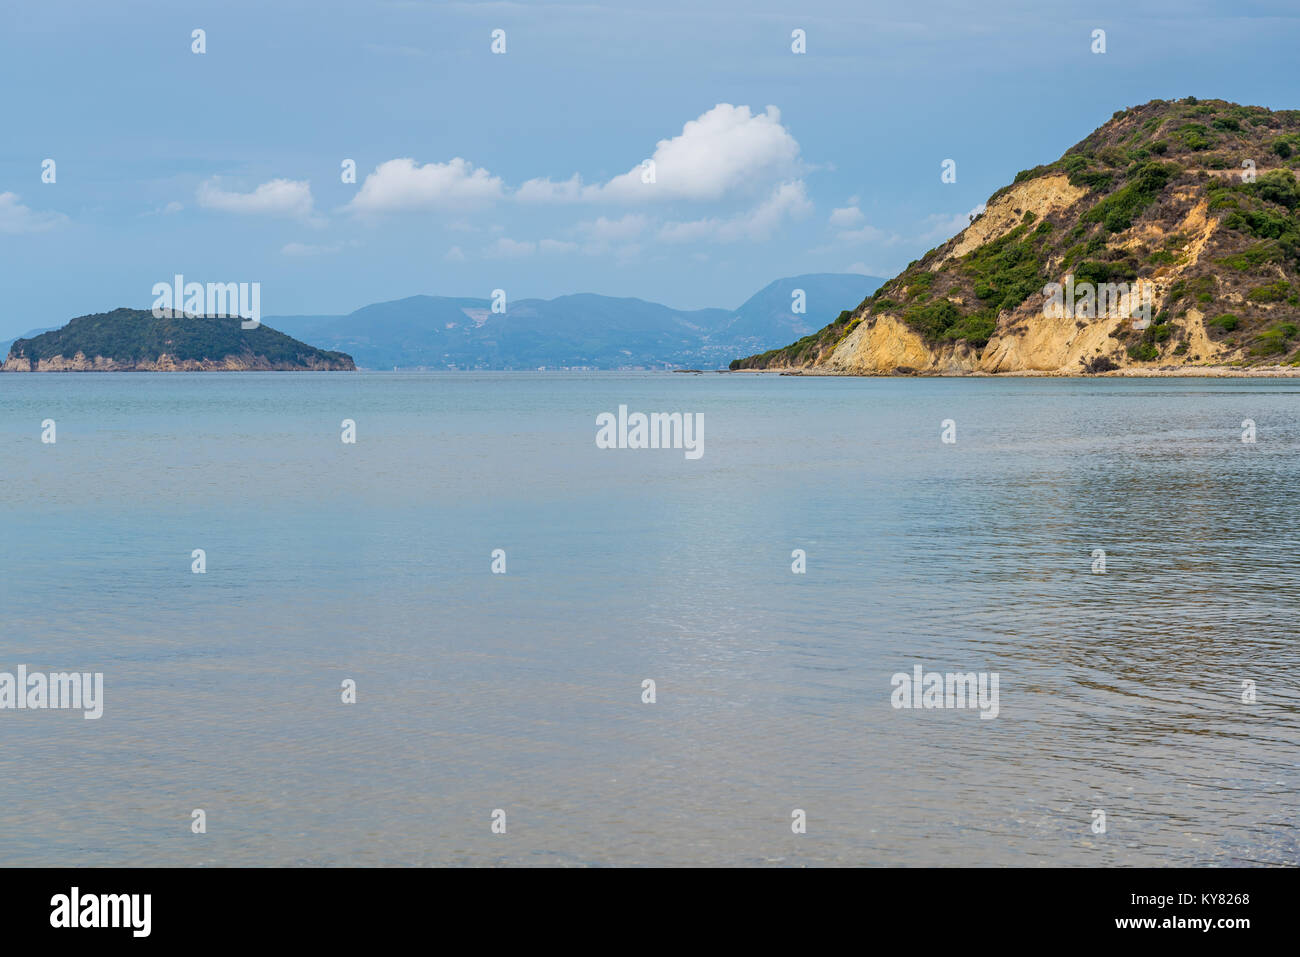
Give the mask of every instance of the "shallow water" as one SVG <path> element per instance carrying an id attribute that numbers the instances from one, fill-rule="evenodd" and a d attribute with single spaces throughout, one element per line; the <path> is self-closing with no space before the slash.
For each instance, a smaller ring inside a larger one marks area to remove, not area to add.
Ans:
<path id="1" fill-rule="evenodd" d="M 0 710 L 0 863 L 12 865 L 555 864 L 1035 865 L 1293 864 L 1300 860 L 1296 791 L 1300 778 L 1300 491 L 1300 384 L 1284 380 L 849 379 L 704 374 L 226 374 L 0 375 L 1 671 L 103 671 L 105 714 Z M 596 414 L 630 410 L 704 413 L 704 452 L 596 449 Z M 938 672 L 997 672 L 1000 711 L 894 709 L 890 676 L 919 664 Z M 191 809 L 207 811 L 207 834 L 190 833 Z M 491 574 L 492 549 L 507 551 L 507 574 Z M 807 834 L 791 834 L 792 809 L 807 811 Z M 356 445 L 340 442 L 342 419 L 357 421 Z M 357 681 L 357 704 L 340 703 L 343 679 Z M 807 551 L 807 574 L 791 573 L 792 549 Z M 194 548 L 206 550 L 207 574 L 190 573 Z M 57 443 L 40 442 L 45 418 L 57 422 Z M 656 681 L 657 703 L 641 703 L 644 678 Z M 490 832 L 495 808 L 507 814 L 507 834 Z M 941 421 L 952 418 L 958 441 L 940 442 Z M 1243 419 L 1257 423 L 1257 442 L 1241 442 Z M 1092 833 L 1093 809 L 1105 810 L 1107 832 Z M 1091 572 L 1096 548 L 1106 550 L 1106 574 Z M 1242 703 L 1244 680 L 1256 682 L 1257 701 Z"/>

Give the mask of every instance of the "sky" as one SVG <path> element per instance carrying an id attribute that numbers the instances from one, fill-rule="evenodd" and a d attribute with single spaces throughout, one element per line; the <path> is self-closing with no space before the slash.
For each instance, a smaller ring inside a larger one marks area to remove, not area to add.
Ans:
<path id="1" fill-rule="evenodd" d="M 1048 0 L 648 0 L 604 3 L 279 0 L 118 0 L 7 0 L 0 22 L 0 335 L 10 336 L 121 306 L 149 308 L 158 282 L 259 282 L 263 314 L 344 314 L 369 303 L 416 295 L 546 297 L 582 292 L 641 297 L 679 308 L 734 307 L 773 279 L 812 272 L 858 272 L 887 278 L 964 227 L 970 214 L 1020 170 L 1053 160 L 1120 109 L 1158 98 L 1219 98 L 1277 109 L 1300 108 L 1300 2 L 1183 0 L 1065 3 Z M 1105 53 L 1093 53 L 1095 30 L 1105 30 Z M 944 160 L 952 160 L 956 181 L 943 182 Z"/>

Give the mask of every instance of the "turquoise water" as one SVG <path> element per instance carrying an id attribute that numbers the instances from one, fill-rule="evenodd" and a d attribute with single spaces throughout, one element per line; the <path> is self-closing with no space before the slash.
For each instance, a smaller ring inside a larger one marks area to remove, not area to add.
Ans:
<path id="1" fill-rule="evenodd" d="M 1 671 L 103 671 L 104 717 L 65 711 L 0 711 L 0 863 L 11 865 L 733 864 L 1032 865 L 1284 864 L 1300 861 L 1296 792 L 1300 779 L 1300 502 L 1300 384 L 1283 380 L 835 379 L 705 374 L 176 374 L 0 375 Z M 893 709 L 891 675 L 913 668 L 999 673 L 1000 711 Z M 631 410 L 703 413 L 705 451 L 597 449 L 595 415 Z M 190 833 L 192 809 L 206 810 L 207 834 Z M 807 574 L 791 573 L 792 549 L 807 551 Z M 342 419 L 356 420 L 356 445 L 340 442 Z M 357 704 L 340 703 L 345 678 L 357 681 Z M 41 444 L 42 420 L 56 420 L 57 443 Z M 807 834 L 790 832 L 794 808 L 807 812 Z M 942 420 L 956 420 L 956 444 L 940 442 Z M 206 550 L 207 574 L 190 572 L 195 548 Z M 506 550 L 507 574 L 490 572 L 495 548 Z M 657 702 L 641 703 L 644 678 L 656 681 Z M 1243 419 L 1257 423 L 1257 442 L 1241 442 Z M 1106 550 L 1106 575 L 1091 572 L 1096 548 Z M 1105 810 L 1107 832 L 1092 833 L 1093 809 Z M 506 811 L 507 833 L 491 833 L 496 808 Z M 1257 701 L 1242 703 L 1242 681 L 1256 682 Z"/>

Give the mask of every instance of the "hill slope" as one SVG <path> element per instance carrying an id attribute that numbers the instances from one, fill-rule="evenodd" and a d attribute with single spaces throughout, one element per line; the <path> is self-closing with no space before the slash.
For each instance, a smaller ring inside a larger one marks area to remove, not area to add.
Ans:
<path id="1" fill-rule="evenodd" d="M 1157 100 L 1119 113 L 1057 161 L 1019 173 L 960 234 L 927 254 L 825 328 L 790 345 L 733 362 L 734 369 L 793 369 L 846 374 L 1079 373 L 1195 366 L 1300 365 L 1300 193 L 1295 170 L 1300 164 L 1300 113 L 1189 98 L 1175 102 Z"/>
<path id="2" fill-rule="evenodd" d="M 264 325 L 245 331 L 238 317 L 193 317 L 155 318 L 151 311 L 120 308 L 111 312 L 74 318 L 62 328 L 12 343 L 3 371 L 85 371 L 354 370 L 352 359 L 343 353 L 321 351 Z"/>
<path id="3" fill-rule="evenodd" d="M 777 280 L 735 310 L 719 309 L 682 310 L 638 299 L 582 294 L 554 298 L 509 300 L 505 314 L 492 312 L 489 299 L 418 296 L 370 305 L 345 316 L 267 317 L 267 321 L 288 333 L 351 354 L 362 367 L 527 369 L 569 367 L 599 368 L 722 367 L 740 351 L 769 348 L 820 326 L 848 301 L 857 301 L 875 289 L 881 279 L 851 274 L 818 274 Z M 792 291 L 804 290 L 806 313 L 792 311 Z"/>

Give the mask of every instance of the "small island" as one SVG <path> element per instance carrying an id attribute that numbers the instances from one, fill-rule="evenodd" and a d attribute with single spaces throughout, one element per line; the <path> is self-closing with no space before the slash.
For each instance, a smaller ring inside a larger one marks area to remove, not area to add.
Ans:
<path id="1" fill-rule="evenodd" d="M 15 339 L 2 368 L 6 372 L 109 371 L 355 371 L 353 359 L 345 353 L 318 349 L 264 325 L 244 330 L 240 317 L 178 315 L 158 318 L 149 310 L 122 309 L 74 318 L 63 327 L 28 339 Z"/>

